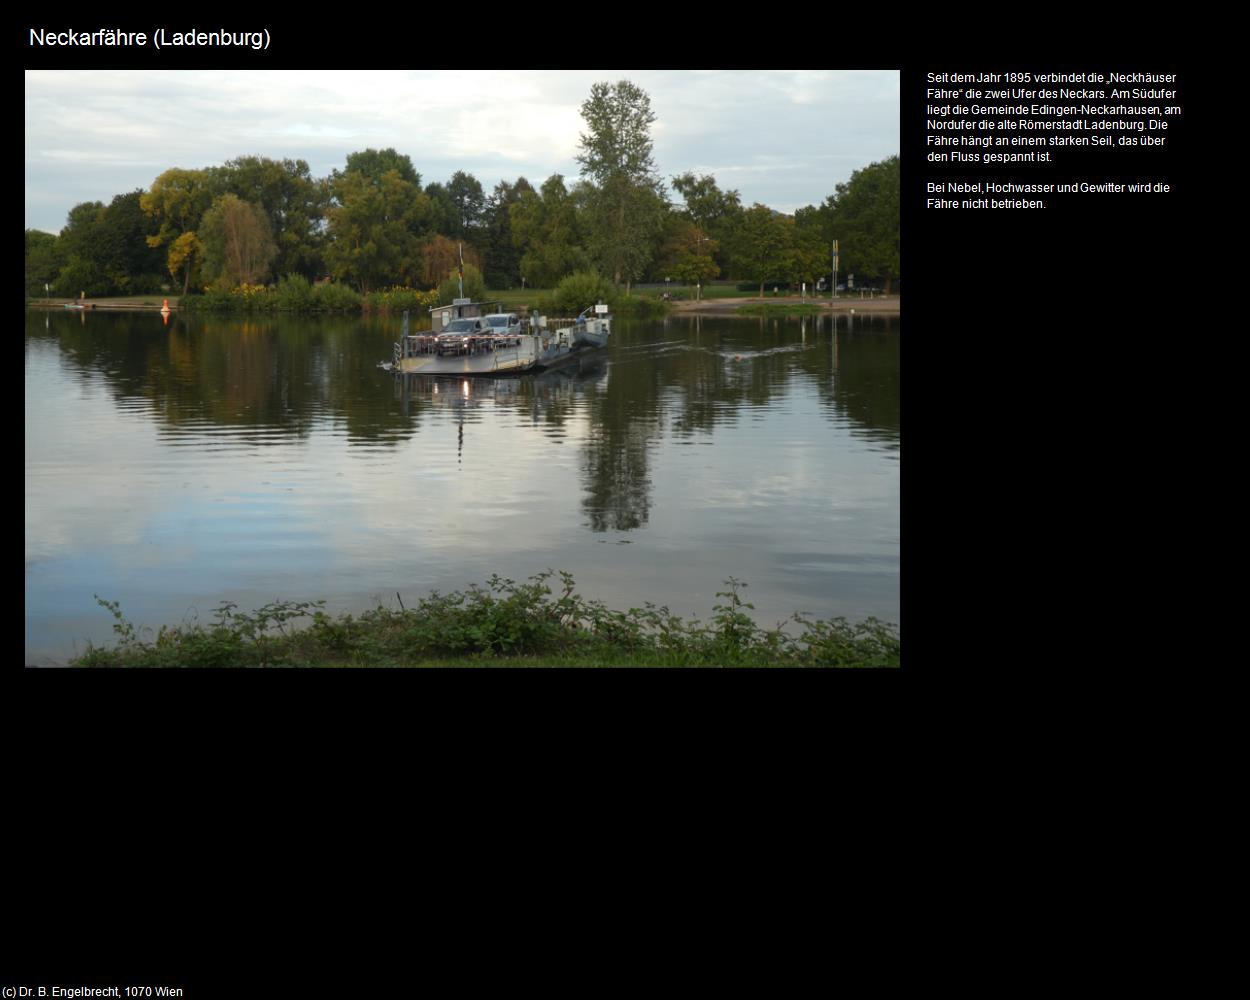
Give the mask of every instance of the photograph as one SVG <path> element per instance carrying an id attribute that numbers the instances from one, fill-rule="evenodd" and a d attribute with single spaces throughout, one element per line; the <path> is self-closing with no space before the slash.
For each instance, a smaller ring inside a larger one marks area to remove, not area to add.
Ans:
<path id="1" fill-rule="evenodd" d="M 63 68 L 24 69 L 25 133 L 25 667 L 900 667 L 901 319 L 901 70 L 602 70 Z"/>

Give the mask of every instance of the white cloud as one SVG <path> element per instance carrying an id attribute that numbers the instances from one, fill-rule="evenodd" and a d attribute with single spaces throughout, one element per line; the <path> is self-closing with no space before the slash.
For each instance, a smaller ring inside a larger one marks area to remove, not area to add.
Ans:
<path id="1" fill-rule="evenodd" d="M 537 184 L 555 172 L 575 178 L 581 106 L 595 82 L 631 79 L 649 94 L 657 119 L 653 128 L 656 162 L 663 177 L 690 171 L 715 174 L 722 187 L 739 187 L 746 205 L 759 200 L 781 211 L 819 202 L 855 169 L 899 151 L 898 71 L 688 71 L 684 70 L 510 71 L 506 74 L 435 71 L 31 71 L 25 73 L 26 226 L 57 231 L 71 207 L 146 186 L 168 167 L 204 168 L 243 154 L 306 159 L 314 176 L 325 176 L 357 149 L 393 147 L 410 156 L 425 182 L 446 180 L 457 168 L 471 171 L 488 191 L 499 181 L 523 175 Z"/>

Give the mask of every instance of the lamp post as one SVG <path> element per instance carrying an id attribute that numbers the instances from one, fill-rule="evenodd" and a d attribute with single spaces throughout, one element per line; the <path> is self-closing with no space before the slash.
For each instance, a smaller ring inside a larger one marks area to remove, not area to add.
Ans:
<path id="1" fill-rule="evenodd" d="M 836 297 L 837 285 L 836 274 L 837 276 L 839 252 L 838 240 L 834 239 L 832 242 L 832 264 L 831 287 L 831 301 Z"/>

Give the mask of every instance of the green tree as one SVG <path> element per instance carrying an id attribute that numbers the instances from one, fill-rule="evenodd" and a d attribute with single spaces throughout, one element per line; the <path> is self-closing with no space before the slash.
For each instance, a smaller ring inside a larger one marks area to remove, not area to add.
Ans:
<path id="1" fill-rule="evenodd" d="M 662 250 L 665 274 L 686 283 L 703 283 L 719 275 L 720 269 L 715 257 L 720 245 L 705 234 L 703 230 L 692 222 L 680 220 L 675 227 L 675 231 L 666 242 Z"/>
<path id="2" fill-rule="evenodd" d="M 791 275 L 794 280 L 804 282 L 810 286 L 809 291 L 814 295 L 817 280 L 831 268 L 831 246 L 824 241 L 819 228 L 799 226 L 797 218 L 793 231 L 792 271 Z"/>
<path id="3" fill-rule="evenodd" d="M 167 263 L 169 273 L 175 278 L 181 274 L 184 278 L 184 295 L 193 274 L 198 275 L 200 265 L 203 259 L 203 245 L 194 231 L 188 230 L 173 241 L 168 254 Z"/>
<path id="4" fill-rule="evenodd" d="M 148 237 L 155 234 L 155 224 L 141 209 L 142 191 L 116 196 L 107 207 L 101 202 L 83 202 L 71 210 L 57 244 L 62 265 L 54 281 L 60 294 L 75 295 L 84 291 L 92 295 L 125 294 L 157 290 L 163 281 L 165 252 L 148 245 Z"/>
<path id="5" fill-rule="evenodd" d="M 353 172 L 379 184 L 386 173 L 392 170 L 396 171 L 401 179 L 420 190 L 421 176 L 415 169 L 408 155 L 399 153 L 393 148 L 378 150 L 370 148 L 347 155 L 345 172 Z"/>
<path id="6" fill-rule="evenodd" d="M 142 189 L 114 196 L 99 222 L 97 241 L 97 259 L 107 274 L 116 294 L 132 294 L 158 291 L 167 280 L 165 276 L 165 254 L 159 249 L 149 245 L 148 237 L 156 235 L 156 224 L 142 209 Z"/>
<path id="7" fill-rule="evenodd" d="M 901 178 L 899 157 L 895 156 L 854 172 L 846 183 L 837 185 L 836 195 L 829 199 L 832 236 L 839 240 L 840 264 L 847 271 L 884 279 L 884 292 L 890 293 L 893 279 L 900 274 L 900 206 Z"/>
<path id="8" fill-rule="evenodd" d="M 590 258 L 583 244 L 581 213 L 575 196 L 566 189 L 562 175 L 556 174 L 546 179 L 539 192 L 525 191 L 510 209 L 512 239 L 521 256 L 519 263 L 520 273 L 532 287 L 551 287 L 568 274 L 590 268 Z"/>
<path id="9" fill-rule="evenodd" d="M 724 221 L 742 213 L 742 209 L 739 192 L 735 189 L 722 193 L 712 175 L 697 176 L 690 172 L 672 178 L 671 185 L 683 198 L 685 205 L 683 214 L 704 231 L 710 233 L 715 232 Z"/>
<path id="10" fill-rule="evenodd" d="M 199 231 L 204 253 L 204 272 L 207 280 L 233 287 L 244 283 L 259 284 L 268 274 L 272 263 L 278 256 L 278 248 L 272 234 L 269 219 L 259 204 L 246 202 L 233 194 L 226 194 L 219 197 L 203 217 Z"/>
<path id="11" fill-rule="evenodd" d="M 651 126 L 655 119 L 647 93 L 627 80 L 615 84 L 597 83 L 580 109 L 588 131 L 580 135 L 578 160 L 584 177 L 592 186 L 590 209 L 590 250 L 616 284 L 628 283 L 641 274 L 654 253 L 667 207 L 652 154 Z"/>
<path id="12" fill-rule="evenodd" d="M 406 170 L 391 166 L 378 175 L 376 169 L 380 163 L 395 162 L 394 150 L 368 151 L 371 156 L 350 154 L 346 171 L 333 173 L 330 179 L 331 204 L 327 211 L 329 235 L 325 259 L 336 277 L 352 282 L 362 294 L 390 284 L 415 285 L 420 281 L 422 271 L 421 246 L 430 219 L 430 200 L 419 187 L 419 177 L 408 162 Z M 362 162 L 365 168 L 357 170 L 354 165 Z"/>
<path id="13" fill-rule="evenodd" d="M 458 238 L 471 238 L 480 225 L 485 205 L 484 191 L 479 181 L 473 176 L 462 171 L 456 171 L 447 185 L 447 193 L 456 210 L 456 231 L 446 234 Z"/>
<path id="14" fill-rule="evenodd" d="M 520 256 L 514 243 L 511 220 L 511 209 L 526 192 L 532 192 L 533 188 L 524 177 L 519 177 L 514 185 L 500 180 L 487 201 L 484 213 L 485 242 L 484 259 L 484 274 L 489 286 L 495 288 L 510 288 L 520 284 Z"/>
<path id="15" fill-rule="evenodd" d="M 740 275 L 760 284 L 759 295 L 764 296 L 764 282 L 786 277 L 791 273 L 793 262 L 793 221 L 773 211 L 763 204 L 757 203 L 745 211 L 734 254 L 735 265 Z"/>
<path id="16" fill-rule="evenodd" d="M 722 270 L 730 270 L 730 251 L 741 225 L 743 213 L 739 192 L 735 190 L 721 192 L 712 175 L 697 176 L 690 172 L 672 178 L 671 185 L 684 200 L 685 208 L 679 214 L 691 222 L 716 243 L 715 258 Z"/>
<path id="17" fill-rule="evenodd" d="M 25 295 L 32 297 L 44 297 L 47 293 L 44 286 L 55 283 L 65 263 L 65 257 L 58 236 L 38 230 L 25 229 Z"/>
<path id="18" fill-rule="evenodd" d="M 430 200 L 430 225 L 433 233 L 451 237 L 455 235 L 458 223 L 458 211 L 444 184 L 434 182 L 426 186 L 425 193 Z"/>
<path id="19" fill-rule="evenodd" d="M 172 265 L 172 247 L 183 235 L 194 232 L 204 212 L 210 207 L 215 196 L 216 180 L 209 171 L 172 168 L 158 176 L 147 193 L 141 196 L 140 203 L 143 211 L 154 220 L 159 228 L 156 234 L 146 239 L 151 247 L 170 246 L 171 258 L 167 259 L 167 267 L 175 278 L 179 275 Z M 192 266 L 197 262 L 195 254 L 186 252 L 191 243 L 187 240 L 178 256 L 185 295 L 189 286 Z"/>
<path id="20" fill-rule="evenodd" d="M 101 201 L 79 203 L 71 209 L 60 235 L 59 245 L 65 261 L 56 283 L 59 294 L 77 297 L 82 291 L 91 296 L 106 295 L 112 291 L 112 284 L 101 258 L 100 241 L 103 220 L 106 209 Z"/>
<path id="21" fill-rule="evenodd" d="M 258 156 L 246 156 L 227 161 L 222 167 L 212 168 L 219 193 L 233 193 L 243 201 L 260 205 L 267 219 L 278 250 L 273 271 L 278 274 L 296 273 L 312 279 L 324 273 L 322 238 L 320 228 L 325 215 L 327 193 L 324 185 L 312 177 L 307 161 L 286 159 L 280 161 Z"/>

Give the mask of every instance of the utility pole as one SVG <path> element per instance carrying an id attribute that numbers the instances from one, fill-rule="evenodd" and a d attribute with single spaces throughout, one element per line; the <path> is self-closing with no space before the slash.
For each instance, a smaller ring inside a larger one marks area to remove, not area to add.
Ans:
<path id="1" fill-rule="evenodd" d="M 837 276 L 839 254 L 838 239 L 832 240 L 832 262 L 831 291 L 831 301 L 836 298 L 837 284 L 836 276 Z"/>

